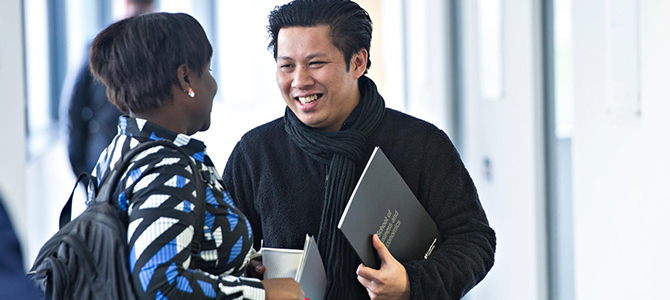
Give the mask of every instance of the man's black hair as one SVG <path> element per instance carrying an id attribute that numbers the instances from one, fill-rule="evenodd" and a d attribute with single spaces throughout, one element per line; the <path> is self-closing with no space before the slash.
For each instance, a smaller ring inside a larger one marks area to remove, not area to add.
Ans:
<path id="1" fill-rule="evenodd" d="M 344 56 L 348 72 L 350 61 L 353 55 L 363 48 L 368 51 L 368 59 L 365 72 L 371 67 L 370 52 L 370 47 L 372 35 L 372 22 L 368 13 L 355 2 L 348 0 L 296 0 L 276 8 L 270 13 L 268 29 L 271 40 L 268 47 L 272 52 L 276 61 L 277 57 L 277 40 L 280 29 L 291 27 L 313 27 L 326 24 L 330 29 L 330 37 L 333 44 Z"/>

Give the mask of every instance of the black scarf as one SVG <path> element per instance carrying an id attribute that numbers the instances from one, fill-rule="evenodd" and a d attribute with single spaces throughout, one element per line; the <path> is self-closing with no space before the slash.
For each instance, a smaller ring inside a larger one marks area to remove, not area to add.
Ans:
<path id="1" fill-rule="evenodd" d="M 329 165 L 321 221 L 317 241 L 324 263 L 328 280 L 326 299 L 351 299 L 358 295 L 366 293 L 362 285 L 358 282 L 355 272 L 360 261 L 346 239 L 337 228 L 340 218 L 358 180 L 356 173 L 357 166 L 364 163 L 365 147 L 367 139 L 375 130 L 381 121 L 385 110 L 385 102 L 378 92 L 375 83 L 364 75 L 358 81 L 361 95 L 358 109 L 360 109 L 359 115 L 347 129 L 336 132 L 327 132 L 317 131 L 302 123 L 287 106 L 285 114 L 285 130 L 293 141 L 310 156 L 323 163 Z"/>

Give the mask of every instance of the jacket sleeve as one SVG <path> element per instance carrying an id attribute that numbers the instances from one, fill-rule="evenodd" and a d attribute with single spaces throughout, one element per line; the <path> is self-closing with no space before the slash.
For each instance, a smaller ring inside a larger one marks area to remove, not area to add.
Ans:
<path id="1" fill-rule="evenodd" d="M 195 184 L 191 181 L 192 175 L 185 157 L 175 158 L 153 155 L 159 160 L 133 167 L 120 183 L 127 187 L 119 197 L 119 203 L 127 194 L 130 198 L 128 210 L 129 222 L 128 231 L 129 259 L 134 288 L 140 299 L 265 299 L 265 293 L 261 282 L 255 279 L 238 277 L 222 274 L 210 274 L 201 270 L 190 268 L 191 258 L 191 243 L 194 237 L 195 215 Z M 223 239 L 227 238 L 224 233 Z"/>
<path id="2" fill-rule="evenodd" d="M 423 149 L 421 177 L 417 196 L 430 215 L 435 220 L 443 239 L 442 244 L 425 260 L 403 263 L 407 271 L 410 283 L 410 299 L 460 299 L 473 287 L 484 278 L 493 265 L 496 242 L 494 231 L 490 226 L 477 194 L 476 188 L 463 164 L 457 151 L 444 132 L 437 130 L 430 138 Z"/>

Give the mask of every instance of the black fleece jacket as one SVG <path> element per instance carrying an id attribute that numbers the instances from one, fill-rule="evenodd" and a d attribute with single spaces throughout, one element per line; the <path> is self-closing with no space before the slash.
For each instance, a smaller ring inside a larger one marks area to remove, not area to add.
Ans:
<path id="1" fill-rule="evenodd" d="M 481 281 L 493 265 L 496 241 L 494 232 L 490 227 L 478 197 L 476 189 L 455 148 L 445 133 L 431 124 L 394 110 L 387 108 L 381 123 L 368 140 L 365 160 L 357 169 L 357 177 L 361 174 L 365 165 L 375 146 L 379 145 L 436 223 L 443 237 L 443 242 L 427 260 L 404 262 L 410 282 L 411 299 L 459 299 L 476 284 Z M 303 247 L 305 234 L 317 235 L 323 205 L 327 166 L 311 158 L 290 139 L 284 129 L 284 118 L 279 118 L 252 130 L 245 134 L 233 150 L 223 174 L 224 184 L 241 210 L 251 222 L 255 239 L 254 244 L 257 249 L 262 238 L 264 246 L 299 249 Z M 360 295 L 351 295 L 351 299 L 370 299 L 363 288 Z M 346 130 L 347 121 L 341 130 Z"/>

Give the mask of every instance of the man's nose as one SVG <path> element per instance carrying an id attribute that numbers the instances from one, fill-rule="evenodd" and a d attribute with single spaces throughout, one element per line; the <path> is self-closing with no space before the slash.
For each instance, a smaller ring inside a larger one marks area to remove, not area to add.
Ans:
<path id="1" fill-rule="evenodd" d="M 294 88 L 301 89 L 307 87 L 308 87 L 314 84 L 314 81 L 309 70 L 305 67 L 298 67 L 294 73 L 293 75 L 294 77 L 292 83 L 292 87 Z"/>

